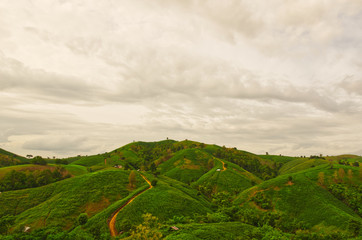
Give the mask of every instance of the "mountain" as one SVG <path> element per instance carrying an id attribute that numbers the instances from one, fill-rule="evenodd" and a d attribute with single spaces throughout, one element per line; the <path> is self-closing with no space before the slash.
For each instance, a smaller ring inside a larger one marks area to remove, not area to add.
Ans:
<path id="1" fill-rule="evenodd" d="M 78 156 L 70 158 L 29 163 L 25 159 L 2 150 L 0 154 L 13 157 L 18 165 L 0 167 L 0 206 L 0 239 L 110 239 L 115 236 L 119 239 L 294 239 L 357 239 L 360 235 L 362 208 L 361 167 L 361 157 L 353 155 L 296 157 L 268 155 L 258 155 L 237 149 L 185 140 L 185 141 L 164 140 L 157 142 L 133 142 L 110 152 L 89 156 Z"/>

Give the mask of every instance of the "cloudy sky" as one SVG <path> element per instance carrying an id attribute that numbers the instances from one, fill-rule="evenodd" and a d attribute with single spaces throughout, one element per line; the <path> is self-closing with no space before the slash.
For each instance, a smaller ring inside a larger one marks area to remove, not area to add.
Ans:
<path id="1" fill-rule="evenodd" d="M 294 155 L 362 153 L 362 0 L 356 0 L 282 0 L 257 1 L 253 0 L 204 0 L 117 0 L 95 1 L 85 0 L 60 1 L 37 0 L 1 0 L 0 8 L 0 147 L 16 153 L 49 156 L 70 156 L 78 154 L 94 154 L 112 150 L 134 140 L 155 141 L 170 138 L 177 140 L 189 139 L 233 147 L 257 153 Z"/>

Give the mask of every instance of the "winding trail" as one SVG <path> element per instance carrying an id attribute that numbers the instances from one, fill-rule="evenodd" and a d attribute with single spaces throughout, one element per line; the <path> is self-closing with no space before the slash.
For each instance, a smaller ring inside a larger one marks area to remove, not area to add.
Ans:
<path id="1" fill-rule="evenodd" d="M 130 199 L 124 204 L 115 212 L 112 215 L 110 220 L 108 224 L 110 231 L 112 237 L 119 235 L 118 234 L 115 226 L 116 220 L 118 214 L 123 208 L 129 204 L 137 197 L 146 191 L 152 188 L 151 182 L 143 175 L 140 172 L 140 174 L 145 181 L 149 184 L 149 187 L 146 189 L 140 192 L 134 196 Z"/>
<path id="2" fill-rule="evenodd" d="M 227 168 L 226 169 L 225 164 L 221 159 L 220 161 L 222 162 L 223 168 L 221 171 L 225 171 Z"/>

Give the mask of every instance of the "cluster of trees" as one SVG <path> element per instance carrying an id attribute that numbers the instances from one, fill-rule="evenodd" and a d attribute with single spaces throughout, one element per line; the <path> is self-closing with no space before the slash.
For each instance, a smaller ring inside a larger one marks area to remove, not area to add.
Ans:
<path id="1" fill-rule="evenodd" d="M 356 161 L 353 163 L 352 164 L 348 161 L 344 159 L 340 159 L 339 161 L 338 159 L 338 163 L 342 165 L 350 166 L 351 165 L 357 167 L 359 167 L 359 163 L 360 162 Z"/>
<path id="2" fill-rule="evenodd" d="M 18 160 L 11 156 L 3 155 L 1 153 L 0 158 L 0 167 L 12 166 L 20 163 L 19 160 Z"/>
<path id="3" fill-rule="evenodd" d="M 358 215 L 362 217 L 362 204 L 361 206 L 362 200 L 362 187 L 360 184 L 359 186 L 345 183 L 335 183 L 328 186 L 328 190 L 337 198 L 345 203 L 353 209 Z"/>
<path id="4" fill-rule="evenodd" d="M 6 191 L 22 189 L 27 188 L 37 187 L 45 185 L 71 177 L 70 174 L 66 174 L 66 170 L 62 167 L 58 167 L 52 171 L 48 169 L 42 171 L 38 170 L 31 172 L 27 174 L 25 172 L 17 171 L 13 170 L 5 174 L 5 175 L 0 181 L 0 191 Z"/>
<path id="5" fill-rule="evenodd" d="M 40 156 L 37 156 L 32 159 L 30 161 L 31 164 L 42 165 L 47 165 L 47 161 Z"/>
<path id="6" fill-rule="evenodd" d="M 267 180 L 276 177 L 278 173 L 278 169 L 283 165 L 280 163 L 275 163 L 272 168 L 265 164 L 262 164 L 257 157 L 251 154 L 241 151 L 236 150 L 238 149 L 232 148 L 228 148 L 224 147 L 219 149 L 214 153 L 217 158 L 223 159 L 236 164 L 240 166 L 246 170 L 253 173 L 257 176 L 265 180 Z"/>
<path id="7" fill-rule="evenodd" d="M 260 208 L 268 210 L 273 208 L 272 204 L 270 200 L 265 194 L 264 192 L 257 192 L 252 198 L 251 200 L 255 202 L 255 204 L 259 206 Z"/>
<path id="8" fill-rule="evenodd" d="M 56 164 L 60 164 L 67 165 L 70 163 L 65 159 L 56 159 L 55 162 Z"/>

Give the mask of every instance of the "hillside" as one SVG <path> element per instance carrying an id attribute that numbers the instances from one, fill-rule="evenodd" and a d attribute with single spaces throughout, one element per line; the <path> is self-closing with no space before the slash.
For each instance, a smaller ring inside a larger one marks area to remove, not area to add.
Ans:
<path id="1" fill-rule="evenodd" d="M 9 166 L 10 166 L 27 162 L 29 161 L 24 157 L 20 156 L 16 154 L 12 153 L 0 148 L 0 167 Z"/>
<path id="2" fill-rule="evenodd" d="M 321 166 L 299 172 L 294 174 L 282 175 L 274 179 L 269 180 L 262 183 L 241 193 L 235 203 L 239 204 L 247 208 L 252 207 L 261 211 L 272 211 L 282 213 L 304 222 L 313 226 L 330 226 L 347 228 L 347 224 L 350 219 L 361 219 L 356 212 L 343 202 L 339 200 L 331 193 L 326 189 L 327 181 L 332 181 L 333 175 L 336 169 L 330 169 L 328 165 L 321 165 Z M 350 167 L 342 166 L 338 166 L 338 169 L 343 169 L 347 172 L 350 168 L 354 176 L 354 180 L 358 186 L 361 182 L 358 179 L 358 169 L 354 169 Z M 321 185 L 318 181 L 318 175 L 323 172 L 325 185 Z M 347 181 L 346 177 L 343 181 Z"/>
<path id="3" fill-rule="evenodd" d="M 0 195 L 0 239 L 78 239 L 111 239 L 111 226 L 115 229 L 112 235 L 118 235 L 118 239 L 135 239 L 145 233 L 152 235 L 152 239 L 326 239 L 355 239 L 360 235 L 362 209 L 360 208 L 362 200 L 361 178 L 362 172 L 359 166 L 362 158 L 354 155 L 348 155 L 321 157 L 313 156 L 309 158 L 269 155 L 258 155 L 237 149 L 185 140 L 185 141 L 164 140 L 159 142 L 134 142 L 109 152 L 88 156 L 79 156 L 58 160 L 47 160 L 43 165 L 18 162 L 16 166 L 0 167 L 0 181 L 6 177 L 6 184 L 10 184 L 12 179 L 21 187 L 26 189 L 13 190 L 6 188 Z M 42 185 L 29 185 L 27 181 L 33 177 Z M 30 227 L 30 232 L 23 234 L 24 227 Z M 41 179 L 46 176 L 51 177 L 47 182 Z"/>

